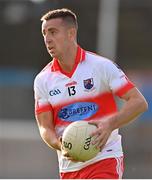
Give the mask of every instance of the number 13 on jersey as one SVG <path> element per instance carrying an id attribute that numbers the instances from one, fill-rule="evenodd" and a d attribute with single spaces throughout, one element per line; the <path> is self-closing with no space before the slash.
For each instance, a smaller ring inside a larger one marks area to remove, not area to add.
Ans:
<path id="1" fill-rule="evenodd" d="M 74 96 L 76 93 L 75 86 L 70 86 L 72 87 L 68 87 L 68 90 L 69 96 Z"/>

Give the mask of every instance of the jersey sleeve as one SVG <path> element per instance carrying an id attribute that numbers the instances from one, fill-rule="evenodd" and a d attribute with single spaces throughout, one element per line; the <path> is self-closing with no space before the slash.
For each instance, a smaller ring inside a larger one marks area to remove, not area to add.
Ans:
<path id="1" fill-rule="evenodd" d="M 118 96 L 121 97 L 131 89 L 136 86 L 128 79 L 128 78 L 125 74 L 117 65 L 117 64 L 114 63 L 109 60 L 106 64 L 106 73 L 105 71 L 106 79 L 107 79 L 110 90 L 112 90 L 113 93 Z"/>
<path id="2" fill-rule="evenodd" d="M 43 85 L 40 80 L 40 78 L 39 80 L 36 76 L 34 83 L 34 90 L 35 106 L 35 114 L 39 114 L 43 112 L 52 111 L 52 107 L 50 103 L 48 102 L 48 98 L 46 96 L 46 92 L 44 90 Z"/>

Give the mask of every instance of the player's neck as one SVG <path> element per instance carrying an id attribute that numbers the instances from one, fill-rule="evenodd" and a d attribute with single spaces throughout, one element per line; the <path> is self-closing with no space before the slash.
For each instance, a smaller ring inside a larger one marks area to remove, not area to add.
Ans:
<path id="1" fill-rule="evenodd" d="M 67 50 L 67 52 L 65 52 L 63 57 L 59 59 L 59 63 L 63 71 L 68 72 L 66 73 L 70 73 L 72 71 L 75 64 L 75 60 L 77 52 L 77 44 L 73 44 L 73 46 L 70 46 Z"/>

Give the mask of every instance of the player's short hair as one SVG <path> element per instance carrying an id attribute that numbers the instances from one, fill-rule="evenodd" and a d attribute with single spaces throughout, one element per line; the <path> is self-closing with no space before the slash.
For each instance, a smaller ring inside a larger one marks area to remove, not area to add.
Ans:
<path id="1" fill-rule="evenodd" d="M 41 19 L 42 23 L 44 21 L 49 21 L 47 20 L 58 18 L 62 18 L 64 22 L 68 24 L 69 25 L 74 26 L 77 30 L 78 28 L 77 17 L 75 13 L 70 10 L 66 8 L 62 8 L 62 9 L 51 10 L 42 16 Z"/>

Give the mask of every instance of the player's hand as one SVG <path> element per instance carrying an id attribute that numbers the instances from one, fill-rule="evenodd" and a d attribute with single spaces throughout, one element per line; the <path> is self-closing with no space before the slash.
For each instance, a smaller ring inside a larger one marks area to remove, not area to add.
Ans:
<path id="1" fill-rule="evenodd" d="M 59 139 L 61 143 L 61 152 L 63 156 L 67 158 L 67 159 L 72 161 L 73 162 L 81 162 L 77 160 L 70 156 L 69 154 L 65 149 L 62 144 L 62 137 L 59 138 Z"/>
<path id="2" fill-rule="evenodd" d="M 68 152 L 65 150 L 63 146 L 62 145 L 61 151 L 63 156 L 67 158 L 67 159 L 72 161 L 73 162 L 81 162 L 77 160 L 70 156 Z"/>
<path id="3" fill-rule="evenodd" d="M 105 117 L 100 120 L 94 120 L 87 122 L 90 124 L 96 125 L 97 127 L 97 129 L 93 132 L 92 132 L 91 136 L 94 136 L 95 138 L 92 142 L 92 144 L 96 145 L 96 147 L 101 149 L 102 150 L 108 139 L 110 135 L 113 130 L 111 126 L 111 116 L 106 116 L 108 117 Z"/>

